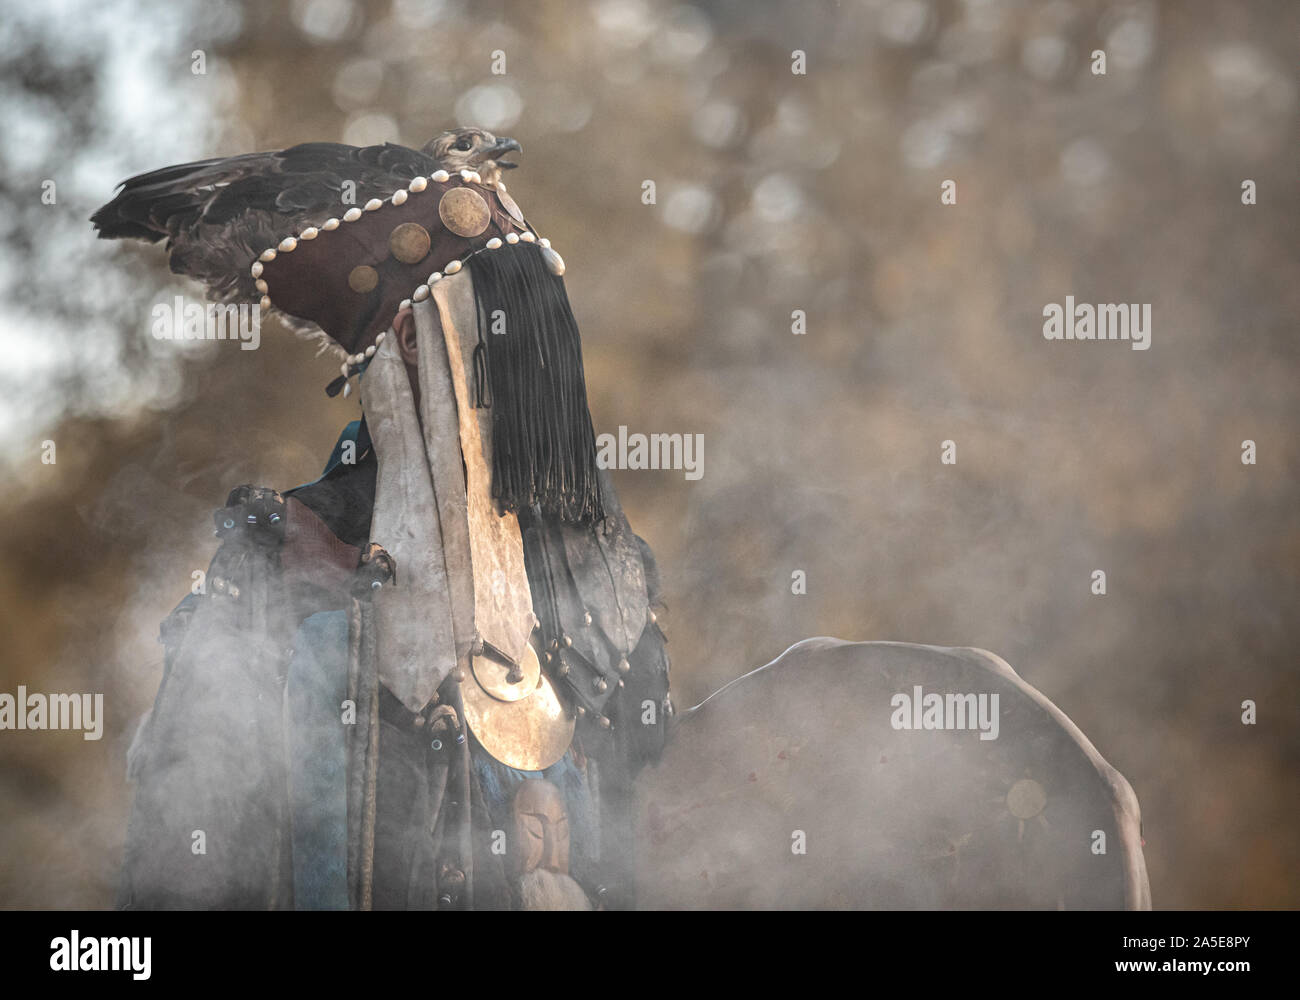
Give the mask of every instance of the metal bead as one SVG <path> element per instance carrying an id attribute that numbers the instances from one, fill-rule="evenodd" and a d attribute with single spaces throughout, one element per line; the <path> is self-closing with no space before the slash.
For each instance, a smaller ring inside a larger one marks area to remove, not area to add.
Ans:
<path id="1" fill-rule="evenodd" d="M 658 620 L 656 612 L 652 608 L 648 613 L 648 617 L 651 624 L 655 624 Z"/>
<path id="2" fill-rule="evenodd" d="M 323 223 L 321 227 L 323 230 L 330 231 L 337 229 L 340 224 L 340 219 L 332 217 Z"/>
<path id="3" fill-rule="evenodd" d="M 228 518 L 223 521 L 223 526 L 228 530 L 233 528 L 235 523 L 233 519 Z"/>
<path id="4" fill-rule="evenodd" d="M 502 245 L 502 239 L 495 237 L 486 242 L 486 248 L 492 250 L 499 249 Z"/>
<path id="5" fill-rule="evenodd" d="M 308 227 L 299 234 L 299 240 L 310 240 L 314 239 L 318 236 L 319 230 L 315 227 Z"/>
<path id="6" fill-rule="evenodd" d="M 588 611 L 584 613 L 584 624 L 588 626 L 592 625 L 593 619 L 591 613 Z"/>
<path id="7" fill-rule="evenodd" d="M 371 582 L 371 586 L 372 590 L 377 590 L 382 589 L 383 584 L 382 581 L 376 580 Z"/>
<path id="8" fill-rule="evenodd" d="M 461 270 L 463 264 L 458 260 L 451 260 L 445 267 L 445 273 L 448 275 L 454 274 Z"/>
<path id="9" fill-rule="evenodd" d="M 226 585 L 224 579 L 220 577 L 214 577 L 212 581 L 212 587 L 215 592 L 224 594 Z"/>
<path id="10" fill-rule="evenodd" d="M 259 260 L 265 262 L 270 262 L 274 260 L 277 254 L 275 249 L 271 248 L 268 248 L 259 255 Z"/>
<path id="11" fill-rule="evenodd" d="M 586 715 L 586 710 L 584 706 L 578 705 L 576 711 L 577 717 L 582 717 Z"/>
<path id="12" fill-rule="evenodd" d="M 572 647 L 572 640 L 569 635 L 565 634 L 562 639 L 563 642 L 566 647 Z"/>
<path id="13" fill-rule="evenodd" d="M 364 354 L 367 359 L 372 358 L 376 352 L 377 349 L 375 345 L 369 345 L 365 350 Z"/>
<path id="14" fill-rule="evenodd" d="M 607 689 L 608 685 L 605 679 L 598 677 L 594 683 L 595 690 L 600 693 L 604 693 Z"/>
<path id="15" fill-rule="evenodd" d="M 431 743 L 431 748 L 436 751 L 440 751 L 443 745 L 440 739 L 434 739 Z"/>
<path id="16" fill-rule="evenodd" d="M 625 674 L 630 671 L 630 664 L 626 657 L 622 657 L 617 666 L 618 672 Z"/>
<path id="17" fill-rule="evenodd" d="M 269 286 L 265 280 L 260 278 L 255 281 L 255 287 L 258 292 L 265 294 L 269 291 Z"/>
<path id="18" fill-rule="evenodd" d="M 439 169 L 429 176 L 431 180 L 437 183 L 446 183 L 450 178 L 450 174 L 445 170 Z"/>
<path id="19" fill-rule="evenodd" d="M 571 669 L 569 665 L 564 663 L 562 663 L 557 669 L 557 673 L 560 677 L 564 677 L 569 674 Z"/>
<path id="20" fill-rule="evenodd" d="M 520 240 L 519 234 L 511 232 L 506 235 L 505 239 L 508 244 L 513 245 L 517 244 Z"/>
<path id="21" fill-rule="evenodd" d="M 421 176 L 417 176 L 410 181 L 408 187 L 409 191 L 418 193 L 426 189 L 428 182 L 427 178 Z"/>
<path id="22" fill-rule="evenodd" d="M 607 729 L 612 729 L 612 722 L 606 717 L 602 716 L 598 719 L 600 727 Z"/>
<path id="23" fill-rule="evenodd" d="M 393 205 L 399 206 L 405 203 L 409 197 L 408 192 L 404 189 L 399 189 L 393 193 L 391 200 Z"/>
<path id="24" fill-rule="evenodd" d="M 372 198 L 365 204 L 364 209 L 365 211 L 370 212 L 375 211 L 382 207 L 384 203 L 381 199 L 376 198 Z"/>
<path id="25" fill-rule="evenodd" d="M 540 238 L 538 241 L 538 245 L 544 247 L 550 247 L 551 244 L 548 238 Z"/>
<path id="26" fill-rule="evenodd" d="M 272 305 L 271 299 L 267 295 L 263 295 L 260 301 L 261 308 L 266 309 L 270 309 Z"/>
<path id="27" fill-rule="evenodd" d="M 376 338 L 376 345 L 382 344 L 386 335 L 386 331 L 381 331 Z M 409 307 L 409 300 L 403 300 L 403 307 Z"/>
<path id="28" fill-rule="evenodd" d="M 255 261 L 252 265 L 250 269 L 252 277 L 256 278 L 260 278 L 264 269 L 263 264 L 259 261 Z"/>
<path id="29" fill-rule="evenodd" d="M 415 289 L 412 297 L 412 301 L 417 303 L 423 301 L 429 297 L 430 291 L 428 284 L 422 284 Z"/>
<path id="30" fill-rule="evenodd" d="M 293 237 L 287 237 L 282 240 L 278 246 L 278 250 L 285 253 L 292 252 L 297 246 L 297 240 Z"/>
<path id="31" fill-rule="evenodd" d="M 431 286 L 435 284 L 443 278 L 442 273 L 435 271 L 429 275 L 426 283 Z"/>
<path id="32" fill-rule="evenodd" d="M 231 584 L 228 589 L 228 596 L 237 600 L 240 595 L 240 591 L 237 585 Z"/>
<path id="33" fill-rule="evenodd" d="M 530 231 L 526 231 L 521 233 L 519 238 L 525 242 L 531 243 L 536 241 L 536 236 Z"/>
<path id="34" fill-rule="evenodd" d="M 354 206 L 347 211 L 343 217 L 343 222 L 353 222 L 360 218 L 362 214 L 362 210 Z"/>

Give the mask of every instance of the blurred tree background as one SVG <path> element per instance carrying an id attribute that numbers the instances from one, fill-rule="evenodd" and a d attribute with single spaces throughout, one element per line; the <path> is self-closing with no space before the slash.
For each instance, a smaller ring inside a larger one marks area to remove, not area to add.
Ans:
<path id="1" fill-rule="evenodd" d="M 632 524 L 655 548 L 665 580 L 676 702 L 683 707 L 810 634 L 984 647 L 1001 655 L 1060 706 L 1131 781 L 1142 804 L 1154 902 L 1161 907 L 1297 907 L 1300 599 L 1296 79 L 1300 4 L 1174 0 L 696 0 L 476 0 L 59 0 L 36 7 L 0 0 L 0 211 L 3 457 L 0 691 L 104 692 L 108 723 L 100 743 L 73 733 L 0 732 L 0 906 L 110 906 L 125 829 L 125 748 L 162 675 L 156 627 L 213 553 L 210 512 L 240 482 L 288 487 L 315 477 L 356 402 L 324 396 L 334 365 L 268 322 L 259 351 L 152 339 L 150 306 L 196 290 L 170 275 L 159 249 L 97 242 L 86 219 L 123 177 L 174 162 L 318 140 L 420 144 L 445 126 L 475 124 L 519 139 L 525 148 L 509 189 L 560 251 L 583 337 L 596 431 L 703 433 L 704 478 L 669 471 L 615 473 Z M 1152 347 L 1044 341 L 1041 309 L 1070 293 L 1079 301 L 1152 303 Z M 1259 725 L 1240 724 L 1242 700 L 1258 702 Z M 1258 465 L 1241 464 L 1242 440 L 1257 441 Z M 1107 596 L 1090 594 L 1093 569 L 1108 574 Z M 939 203 L 944 180 L 957 181 L 957 205 Z M 1241 204 L 1244 179 L 1257 182 L 1258 205 Z M 807 52 L 807 75 L 791 73 L 792 50 Z M 807 596 L 790 593 L 794 570 L 807 572 Z M 940 465 L 940 442 L 951 439 L 959 462 Z M 1106 75 L 1090 72 L 1092 50 L 1107 52 Z M 793 311 L 807 313 L 807 335 L 791 335 Z M 41 464 L 44 440 L 57 443 L 57 464 Z M 507 73 L 492 74 L 493 51 L 506 52 Z M 645 179 L 656 181 L 656 204 L 640 200 Z"/>

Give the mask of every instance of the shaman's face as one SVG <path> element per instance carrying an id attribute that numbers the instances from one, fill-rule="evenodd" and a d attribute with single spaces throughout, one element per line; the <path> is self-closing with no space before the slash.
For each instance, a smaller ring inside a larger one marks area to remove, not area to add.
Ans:
<path id="1" fill-rule="evenodd" d="M 544 779 L 524 780 L 517 790 L 513 802 L 513 858 L 516 876 L 539 869 L 562 874 L 568 874 L 570 844 L 567 812 L 562 795 L 557 787 Z"/>

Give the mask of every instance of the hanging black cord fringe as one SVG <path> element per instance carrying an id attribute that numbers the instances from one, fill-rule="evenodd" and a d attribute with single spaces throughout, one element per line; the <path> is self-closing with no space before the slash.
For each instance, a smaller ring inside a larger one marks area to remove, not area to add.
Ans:
<path id="1" fill-rule="evenodd" d="M 595 439 L 587 403 L 580 337 L 562 280 L 548 270 L 537 245 L 524 243 L 475 255 L 472 262 L 479 317 L 480 340 L 473 355 L 477 405 L 493 409 L 493 494 L 507 510 L 518 511 L 533 505 L 569 523 L 593 523 L 605 519 L 596 461 Z"/>

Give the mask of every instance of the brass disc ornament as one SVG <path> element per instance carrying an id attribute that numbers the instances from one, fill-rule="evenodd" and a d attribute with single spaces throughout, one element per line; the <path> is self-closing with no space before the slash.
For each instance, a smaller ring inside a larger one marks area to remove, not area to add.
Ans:
<path id="1" fill-rule="evenodd" d="M 519 686 L 529 689 L 524 696 L 510 702 L 493 696 L 478 680 L 478 676 L 494 677 L 496 668 L 478 664 L 479 657 L 473 657 L 470 674 L 461 685 L 462 700 L 466 721 L 474 736 L 493 758 L 512 768 L 529 771 L 543 770 L 560 760 L 572 742 L 576 719 L 572 709 L 563 703 L 545 673 L 538 668 L 533 680 L 521 682 Z"/>
<path id="2" fill-rule="evenodd" d="M 438 208 L 440 218 L 449 231 L 466 238 L 478 236 L 487 229 L 491 215 L 487 202 L 479 193 L 467 187 L 456 187 L 445 192 L 440 200 Z"/>
<path id="3" fill-rule="evenodd" d="M 399 261 L 406 264 L 417 264 L 428 255 L 431 245 L 430 233 L 420 224 L 413 222 L 404 222 L 393 228 L 389 238 L 389 245 L 392 255 Z"/>
<path id="4" fill-rule="evenodd" d="M 531 644 L 527 644 L 519 666 L 515 667 L 491 656 L 483 654 L 471 656 L 471 668 L 474 678 L 487 693 L 499 700 L 509 702 L 518 701 L 532 694 L 537 687 L 541 669 L 537 655 Z M 511 681 L 512 675 L 521 678 L 516 682 Z"/>

